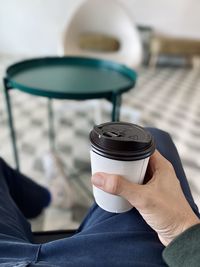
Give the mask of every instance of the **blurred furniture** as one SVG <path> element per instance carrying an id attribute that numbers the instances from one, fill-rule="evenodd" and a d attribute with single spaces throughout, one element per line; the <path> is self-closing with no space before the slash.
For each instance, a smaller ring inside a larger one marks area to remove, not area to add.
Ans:
<path id="1" fill-rule="evenodd" d="M 129 66 L 131 68 L 136 68 L 142 63 L 142 46 L 137 27 L 135 25 L 128 13 L 118 1 L 114 0 L 86 0 L 76 9 L 70 20 L 65 27 L 62 38 L 59 42 L 59 55 L 63 55 L 82 56 L 108 60 Z M 88 110 L 88 108 L 92 107 L 95 118 L 95 123 L 98 124 L 103 122 L 102 110 L 109 111 L 110 107 L 108 103 L 101 103 L 98 101 L 87 101 L 83 107 L 82 105 L 83 110 Z M 72 103 L 71 103 L 69 108 L 66 104 L 58 113 L 62 113 L 63 109 L 80 109 L 81 107 Z M 132 109 L 130 112 L 134 112 Z"/>
<path id="2" fill-rule="evenodd" d="M 138 67 L 142 60 L 142 46 L 137 28 L 128 13 L 118 1 L 114 0 L 87 0 L 82 3 L 80 7 L 76 10 L 71 19 L 67 24 L 63 34 L 63 37 L 59 44 L 59 53 L 62 55 L 78 55 L 111 60 L 128 66 L 134 68 Z"/>
<path id="3" fill-rule="evenodd" d="M 200 63 L 200 41 L 196 40 L 180 38 L 171 37 L 171 36 L 160 35 L 156 35 L 152 37 L 150 47 L 150 51 L 151 55 L 150 64 L 152 66 L 156 66 L 159 61 L 159 57 L 167 57 L 173 61 L 173 60 L 180 64 L 187 66 L 192 66 L 194 67 L 195 65 Z"/>
<path id="4" fill-rule="evenodd" d="M 142 45 L 143 56 L 142 65 L 148 66 L 149 65 L 150 55 L 150 48 L 151 40 L 153 36 L 154 32 L 154 30 L 153 28 L 148 26 L 138 24 L 137 27 L 141 41 Z"/>
<path id="5" fill-rule="evenodd" d="M 8 115 L 14 154 L 16 165 L 19 170 L 19 162 L 16 141 L 16 136 L 13 123 L 13 119 L 9 91 L 12 89 L 17 89 L 26 93 L 39 96 L 46 97 L 49 99 L 48 104 L 49 131 L 50 144 L 53 151 L 55 150 L 55 133 L 53 119 L 53 109 L 51 99 L 64 99 L 75 100 L 98 99 L 106 99 L 112 103 L 112 115 L 111 119 L 114 121 L 119 120 L 120 113 L 121 95 L 129 90 L 135 85 L 136 75 L 134 71 L 122 65 L 108 61 L 79 57 L 51 57 L 47 58 L 37 58 L 19 62 L 8 67 L 4 81 L 5 92 Z"/>

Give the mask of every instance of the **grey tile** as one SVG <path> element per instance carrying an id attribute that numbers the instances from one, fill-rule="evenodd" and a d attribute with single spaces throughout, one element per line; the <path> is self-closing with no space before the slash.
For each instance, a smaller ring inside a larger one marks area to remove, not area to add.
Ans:
<path id="1" fill-rule="evenodd" d="M 198 152 L 200 155 L 200 143 L 195 143 L 191 141 L 193 140 L 185 142 L 188 147 L 192 150 Z"/>
<path id="2" fill-rule="evenodd" d="M 173 127 L 179 128 L 180 129 L 183 125 L 183 124 L 180 120 L 173 117 L 174 118 L 171 118 L 168 120 L 169 124 Z"/>
<path id="3" fill-rule="evenodd" d="M 191 128 L 193 129 L 190 129 L 190 132 L 192 136 L 196 138 L 200 138 L 200 129 L 198 129 L 194 128 L 195 129 Z"/>
<path id="4" fill-rule="evenodd" d="M 163 116 L 161 112 L 157 111 L 151 111 L 149 114 L 154 118 L 161 119 Z"/>
<path id="5" fill-rule="evenodd" d="M 66 155 L 70 155 L 72 151 L 72 146 L 67 144 L 59 143 L 57 146 L 59 150 L 63 152 L 64 153 L 66 153 Z"/>
<path id="6" fill-rule="evenodd" d="M 31 125 L 34 126 L 41 127 L 43 124 L 43 120 L 34 118 L 32 118 L 30 122 Z"/>
<path id="7" fill-rule="evenodd" d="M 33 155 L 35 152 L 35 148 L 36 150 L 35 146 L 30 143 L 23 143 L 22 142 L 21 147 L 22 152 L 28 154 Z"/>
<path id="8" fill-rule="evenodd" d="M 88 211 L 88 206 L 86 205 L 80 204 L 76 203 L 78 204 L 73 205 L 71 209 L 72 213 L 72 217 L 73 221 L 81 222 L 84 218 L 86 215 Z"/>
<path id="9" fill-rule="evenodd" d="M 38 171 L 43 173 L 44 171 L 43 163 L 42 162 L 41 158 L 35 158 L 35 159 L 33 163 L 33 169 L 37 170 Z"/>
<path id="10" fill-rule="evenodd" d="M 182 162 L 184 166 L 189 167 L 193 169 L 194 169 L 199 172 L 200 170 L 200 165 L 197 164 L 194 160 L 190 159 L 184 159 L 186 158 L 182 159 Z"/>
<path id="11" fill-rule="evenodd" d="M 74 159 L 74 165 L 75 169 L 79 170 L 79 172 L 81 171 L 83 172 L 90 173 L 91 169 L 91 166 L 89 161 L 85 161 L 78 159 Z"/>
<path id="12" fill-rule="evenodd" d="M 65 118 L 61 118 L 59 121 L 60 124 L 66 126 L 70 127 L 73 126 L 73 121 L 70 119 Z"/>
<path id="13" fill-rule="evenodd" d="M 77 129 L 79 130 L 75 130 L 75 134 L 77 137 L 81 137 L 85 139 L 88 139 L 88 132 L 90 131 L 84 131 L 86 130 Z"/>

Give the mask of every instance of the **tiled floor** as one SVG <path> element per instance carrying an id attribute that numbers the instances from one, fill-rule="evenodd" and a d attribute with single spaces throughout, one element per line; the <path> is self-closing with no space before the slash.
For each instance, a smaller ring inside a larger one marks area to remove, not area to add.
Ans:
<path id="1" fill-rule="evenodd" d="M 94 123 L 94 108 L 86 103 L 80 103 L 73 102 L 73 106 L 76 105 L 76 109 L 72 108 L 72 101 L 54 101 L 55 121 L 57 132 L 56 142 L 58 154 L 63 163 L 58 169 L 53 167 L 54 161 L 49 151 L 47 116 L 47 103 L 46 99 L 31 96 L 15 90 L 11 94 L 20 155 L 21 170 L 40 183 L 49 186 L 53 191 L 55 198 L 54 203 L 33 224 L 34 229 L 42 228 L 44 229 L 73 228 L 78 226 L 88 207 L 92 202 L 90 179 L 89 149 L 88 134 Z M 122 120 L 138 123 L 144 126 L 154 126 L 167 131 L 171 134 L 178 148 L 195 200 L 200 207 L 200 125 L 200 69 L 182 69 L 166 68 L 152 69 L 143 67 L 138 71 L 139 77 L 137 86 L 123 97 Z M 10 164 L 14 166 L 5 106 L 3 95 L 0 92 L 0 155 L 6 159 Z M 21 58 L 4 56 L 0 56 L 0 79 L 4 75 L 5 67 Z M 101 99 L 102 122 L 109 120 L 110 105 Z"/>

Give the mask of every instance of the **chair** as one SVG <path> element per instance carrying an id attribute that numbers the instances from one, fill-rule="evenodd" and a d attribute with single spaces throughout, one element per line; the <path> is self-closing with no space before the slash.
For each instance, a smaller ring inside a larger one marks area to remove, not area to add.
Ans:
<path id="1" fill-rule="evenodd" d="M 142 47 L 138 31 L 127 11 L 115 0 L 88 0 L 83 2 L 81 6 L 76 10 L 70 21 L 67 25 L 64 31 L 63 37 L 59 46 L 59 53 L 62 55 L 74 55 L 87 56 L 115 61 L 126 65 L 130 67 L 135 68 L 141 64 L 142 58 Z M 102 43 L 107 41 L 107 47 Z M 87 49 L 87 42 L 89 47 Z M 111 43 L 108 43 L 109 39 Z M 93 47 L 91 46 L 93 41 Z"/>
<path id="2" fill-rule="evenodd" d="M 70 20 L 67 24 L 64 30 L 62 38 L 59 44 L 58 51 L 59 55 L 74 55 L 90 57 L 109 60 L 124 64 L 132 68 L 136 68 L 142 63 L 142 46 L 137 28 L 128 13 L 118 1 L 114 0 L 85 0 L 75 11 Z M 76 109 L 87 109 L 88 105 L 93 108 L 95 116 L 95 123 L 97 124 L 102 123 L 102 116 L 101 112 L 102 108 L 105 110 L 109 110 L 108 104 L 101 103 L 98 101 L 94 100 L 92 101 L 86 101 L 86 105 L 82 106 L 74 105 L 70 102 L 67 108 Z"/>

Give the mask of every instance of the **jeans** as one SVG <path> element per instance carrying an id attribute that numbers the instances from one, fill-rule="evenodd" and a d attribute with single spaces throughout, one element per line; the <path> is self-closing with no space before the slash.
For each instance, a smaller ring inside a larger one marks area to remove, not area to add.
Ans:
<path id="1" fill-rule="evenodd" d="M 41 267 L 47 266 L 51 267 L 60 266 L 84 266 L 88 267 L 103 266 L 166 266 L 162 258 L 162 252 L 164 247 L 159 240 L 157 234 L 146 223 L 135 208 L 127 212 L 118 214 L 106 212 L 99 207 L 94 203 L 87 215 L 74 236 L 42 244 L 33 244 L 31 228 L 25 217 L 31 217 L 32 213 L 30 209 L 34 209 L 37 198 L 46 205 L 43 200 L 42 196 L 47 195 L 46 191 L 38 186 L 38 196 L 30 193 L 36 191 L 37 187 L 33 182 L 27 182 L 28 178 L 12 169 L 2 160 L 0 160 L 0 266 L 10 267 L 17 266 L 34 266 Z M 195 213 L 199 216 L 198 208 L 195 204 L 177 151 L 169 135 L 161 130 L 148 128 L 154 137 L 159 151 L 164 156 L 173 164 L 176 174 L 180 181 L 184 194 Z M 23 196 L 19 191 L 25 188 L 23 201 L 18 199 Z"/>

